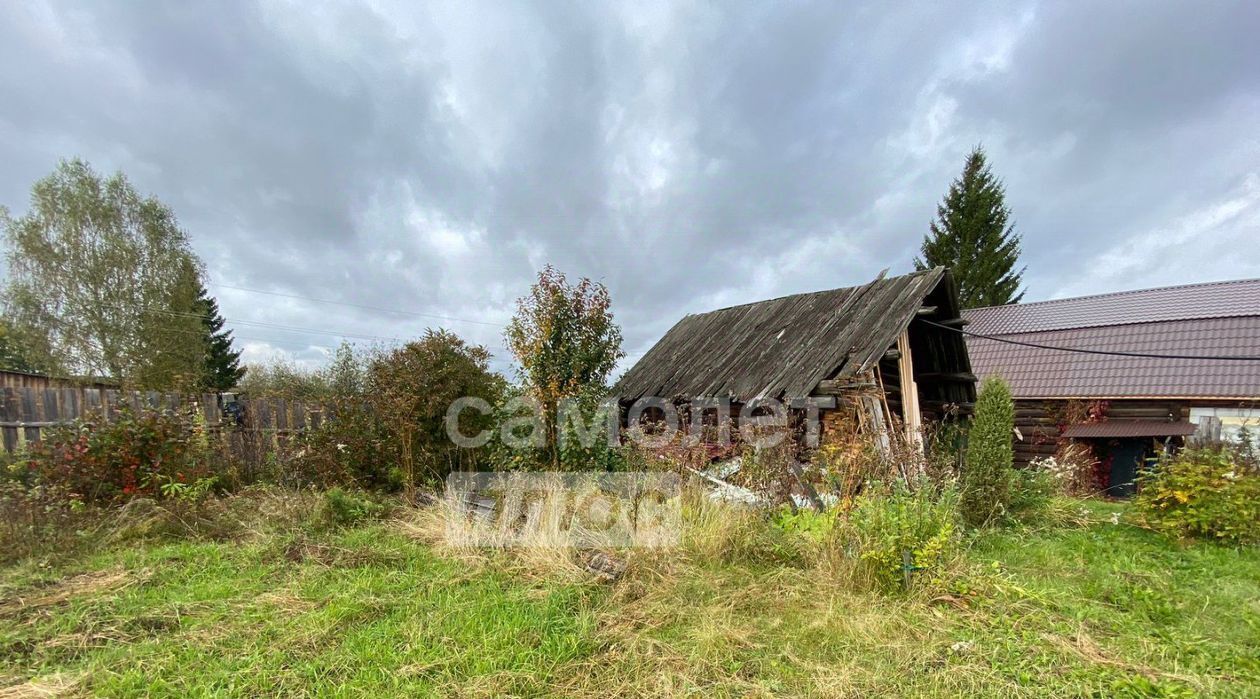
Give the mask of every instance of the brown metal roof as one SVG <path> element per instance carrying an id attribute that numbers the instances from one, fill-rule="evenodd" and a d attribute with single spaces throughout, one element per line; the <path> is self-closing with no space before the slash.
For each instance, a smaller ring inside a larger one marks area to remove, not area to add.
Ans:
<path id="1" fill-rule="evenodd" d="M 823 379 L 848 377 L 873 367 L 915 317 L 924 300 L 949 275 L 944 268 L 939 268 L 875 281 L 862 286 L 788 296 L 684 317 L 619 380 L 612 393 L 625 401 L 650 396 L 668 398 L 727 397 L 744 402 L 764 398 L 797 398 L 809 396 Z M 943 314 L 957 313 L 956 293 L 945 296 L 953 307 L 940 309 Z M 965 345 L 955 333 L 947 341 L 956 342 L 958 355 L 965 358 Z"/>
<path id="2" fill-rule="evenodd" d="M 978 376 L 997 374 L 1007 380 L 1016 398 L 1205 397 L 1260 399 L 1260 362 L 1156 359 L 1083 354 L 1019 346 L 968 336 L 967 343 L 973 370 Z M 1054 346 L 1130 352 L 1195 355 L 1260 355 L 1260 316 L 1084 328 L 999 336 L 1003 338 Z"/>
<path id="3" fill-rule="evenodd" d="M 965 311 L 970 323 L 967 330 L 981 334 L 999 335 L 1102 326 L 1140 324 L 1165 321 L 1260 315 L 1260 279 L 1251 279 L 1148 289 L 1056 300 L 980 308 Z"/>
<path id="4" fill-rule="evenodd" d="M 1185 421 L 1172 422 L 1164 421 L 1106 421 L 1071 425 L 1065 429 L 1063 436 L 1073 438 L 1130 438 L 1180 436 L 1188 436 L 1194 434 L 1197 429 L 1196 425 Z"/>
<path id="5" fill-rule="evenodd" d="M 1260 279 L 1177 287 L 964 311 L 971 323 L 966 331 L 1052 346 L 1158 354 L 1203 355 L 1260 355 Z M 1260 400 L 1260 362 L 1205 360 L 1180 360 L 1092 355 L 1004 344 L 984 338 L 966 337 L 974 373 L 980 376 L 998 374 L 1008 381 L 1016 398 L 1079 398 L 1186 397 Z"/>

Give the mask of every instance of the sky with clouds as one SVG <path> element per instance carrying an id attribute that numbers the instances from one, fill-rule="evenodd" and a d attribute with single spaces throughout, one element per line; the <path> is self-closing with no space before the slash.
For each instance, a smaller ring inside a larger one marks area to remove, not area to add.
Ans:
<path id="1" fill-rule="evenodd" d="M 790 293 L 864 283 L 885 267 L 906 272 L 938 203 L 971 146 L 982 142 L 1001 178 L 1024 246 L 1026 300 L 1260 275 L 1260 4 L 1245 2 L 752 3 L 426 2 L 327 4 L 309 2 L 65 3 L 30 0 L 0 4 L 0 205 L 24 213 L 31 184 L 64 157 L 82 157 L 104 172 L 118 170 L 172 207 L 206 264 L 212 291 L 251 360 L 281 355 L 317 364 L 340 339 L 407 338 L 439 324 L 487 346 L 508 367 L 500 330 L 539 268 L 547 263 L 608 285 L 632 362 L 684 314 Z"/>

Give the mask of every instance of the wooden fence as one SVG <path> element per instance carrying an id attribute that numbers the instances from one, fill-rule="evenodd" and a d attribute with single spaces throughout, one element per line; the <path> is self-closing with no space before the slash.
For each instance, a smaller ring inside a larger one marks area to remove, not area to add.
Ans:
<path id="1" fill-rule="evenodd" d="M 274 445 L 287 441 L 292 434 L 318 426 L 322 416 L 320 409 L 300 402 L 274 398 L 237 400 L 241 407 L 241 419 L 224 408 L 218 394 L 189 395 L 148 391 L 127 391 L 109 388 L 66 388 L 0 387 L 0 430 L 5 451 L 12 452 L 27 443 L 39 440 L 42 429 L 82 417 L 108 422 L 115 419 L 121 410 L 199 411 L 209 430 L 239 439 L 249 433 L 263 436 Z"/>
<path id="2" fill-rule="evenodd" d="M 42 374 L 9 370 L 0 370 L 0 388 L 32 388 L 36 389 L 53 388 L 77 388 L 81 387 L 106 389 L 111 388 L 117 388 L 119 384 L 103 380 L 81 379 L 61 379 Z"/>

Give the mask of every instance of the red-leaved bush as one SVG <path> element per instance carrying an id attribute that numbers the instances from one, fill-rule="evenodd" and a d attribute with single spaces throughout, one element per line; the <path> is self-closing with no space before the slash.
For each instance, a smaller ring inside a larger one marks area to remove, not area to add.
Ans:
<path id="1" fill-rule="evenodd" d="M 84 501 L 106 501 L 136 496 L 161 496 L 164 483 L 193 483 L 210 475 L 210 452 L 204 428 L 195 419 L 154 411 L 133 412 L 124 410 L 113 416 L 109 422 L 80 420 L 45 430 L 41 440 L 30 445 L 21 464 L 25 479 L 58 489 Z"/>

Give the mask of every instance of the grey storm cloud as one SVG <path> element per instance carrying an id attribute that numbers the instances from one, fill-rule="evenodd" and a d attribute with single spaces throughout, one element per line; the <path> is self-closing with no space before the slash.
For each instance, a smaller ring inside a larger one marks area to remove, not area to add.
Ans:
<path id="1" fill-rule="evenodd" d="M 442 324 L 490 348 L 507 368 L 500 328 L 542 264 L 609 285 L 632 360 L 683 314 L 782 294 L 861 283 L 885 267 L 907 270 L 937 203 L 972 146 L 983 142 L 1004 181 L 1026 252 L 1028 299 L 1260 275 L 1260 50 L 1260 8 L 1252 3 L 870 3 L 375 3 L 364 5 L 293 3 L 28 3 L 0 3 L 0 204 L 23 212 L 31 184 L 63 157 L 82 156 L 104 171 L 120 170 L 173 207 L 204 260 L 224 312 L 254 359 L 275 353 L 315 362 L 344 334 L 401 339 Z"/>

